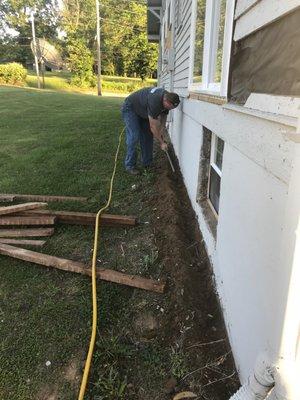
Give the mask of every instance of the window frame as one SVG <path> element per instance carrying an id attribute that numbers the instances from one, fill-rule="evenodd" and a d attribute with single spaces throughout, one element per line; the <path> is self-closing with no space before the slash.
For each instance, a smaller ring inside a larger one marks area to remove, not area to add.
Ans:
<path id="1" fill-rule="evenodd" d="M 211 136 L 211 147 L 209 165 L 208 185 L 207 188 L 207 201 L 213 212 L 216 218 L 218 219 L 219 215 L 217 211 L 213 205 L 211 199 L 210 201 L 210 196 L 211 174 L 211 168 L 215 169 L 214 170 L 220 178 L 220 184 L 221 186 L 222 175 L 222 171 L 218 166 L 215 161 L 216 157 L 217 145 L 217 140 L 219 139 L 223 141 L 224 145 L 223 149 L 222 158 L 223 160 L 223 156 L 225 147 L 225 141 L 214 133 L 212 131 Z M 222 160 L 222 164 L 223 166 L 223 162 Z"/>
<path id="2" fill-rule="evenodd" d="M 227 97 L 229 68 L 233 29 L 235 0 L 226 0 L 225 22 L 224 31 L 221 79 L 220 83 L 214 82 L 215 69 L 216 65 L 216 56 L 218 44 L 218 37 L 220 13 L 219 14 L 221 0 L 206 0 L 204 39 L 202 77 L 202 83 L 193 83 L 194 67 L 194 57 L 196 30 L 197 8 L 197 0 L 193 0 L 192 6 L 191 29 L 190 50 L 189 81 L 188 90 L 191 92 L 196 92 L 220 96 Z"/>

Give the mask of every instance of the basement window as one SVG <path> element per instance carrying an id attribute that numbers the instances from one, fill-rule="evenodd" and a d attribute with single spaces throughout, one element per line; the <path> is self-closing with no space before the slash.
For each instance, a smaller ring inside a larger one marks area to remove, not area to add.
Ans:
<path id="1" fill-rule="evenodd" d="M 219 207 L 220 197 L 220 192 L 222 173 L 223 156 L 224 148 L 224 141 L 205 127 L 203 127 L 202 136 L 202 141 L 199 165 L 197 197 L 197 201 L 202 210 L 203 215 L 209 229 L 215 238 L 217 234 L 217 227 Z"/>
<path id="2" fill-rule="evenodd" d="M 221 184 L 222 170 L 223 157 L 224 147 L 224 141 L 216 135 L 212 134 L 211 148 L 210 165 L 209 172 L 208 195 L 208 201 L 213 209 L 213 210 L 218 216 L 219 212 L 220 188 Z"/>

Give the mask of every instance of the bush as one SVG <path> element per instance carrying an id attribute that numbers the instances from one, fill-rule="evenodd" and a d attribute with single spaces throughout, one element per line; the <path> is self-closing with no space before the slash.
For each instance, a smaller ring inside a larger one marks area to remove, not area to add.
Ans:
<path id="1" fill-rule="evenodd" d="M 68 60 L 69 68 L 71 72 L 72 76 L 70 81 L 71 85 L 79 87 L 86 88 L 90 87 L 94 85 L 93 66 L 93 57 L 91 52 L 83 41 L 79 39 L 73 39 L 67 47 L 69 54 Z"/>
<path id="2" fill-rule="evenodd" d="M 27 76 L 27 72 L 26 70 L 21 64 L 17 63 L 8 63 L 6 64 L 0 64 L 0 83 L 10 84 L 14 85 L 19 84 L 19 85 L 24 84 Z"/>
<path id="3" fill-rule="evenodd" d="M 133 92 L 142 88 L 143 87 L 151 86 L 152 85 L 147 82 L 138 81 L 134 82 L 121 82 L 102 80 L 102 86 L 103 90 L 110 92 L 129 93 Z"/>

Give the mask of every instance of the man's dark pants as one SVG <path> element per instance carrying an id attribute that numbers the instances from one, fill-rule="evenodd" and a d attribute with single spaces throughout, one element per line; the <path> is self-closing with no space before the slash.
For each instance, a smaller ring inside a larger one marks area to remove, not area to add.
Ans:
<path id="1" fill-rule="evenodd" d="M 144 119 L 138 116 L 134 111 L 131 104 L 125 100 L 122 109 L 122 113 L 123 119 L 125 123 L 126 129 L 126 136 L 127 152 L 125 160 L 125 167 L 127 170 L 132 169 L 136 167 L 137 157 L 137 153 L 136 149 L 138 142 L 140 143 L 142 164 L 146 167 L 151 165 L 153 160 L 153 137 L 148 119 Z"/>

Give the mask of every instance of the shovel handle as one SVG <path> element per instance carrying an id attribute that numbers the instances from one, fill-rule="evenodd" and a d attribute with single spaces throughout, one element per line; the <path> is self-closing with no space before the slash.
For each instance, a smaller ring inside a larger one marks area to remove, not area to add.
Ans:
<path id="1" fill-rule="evenodd" d="M 167 156 L 169 163 L 173 172 L 174 173 L 175 173 L 175 169 L 169 154 L 168 150 L 165 150 L 165 152 Z"/>

